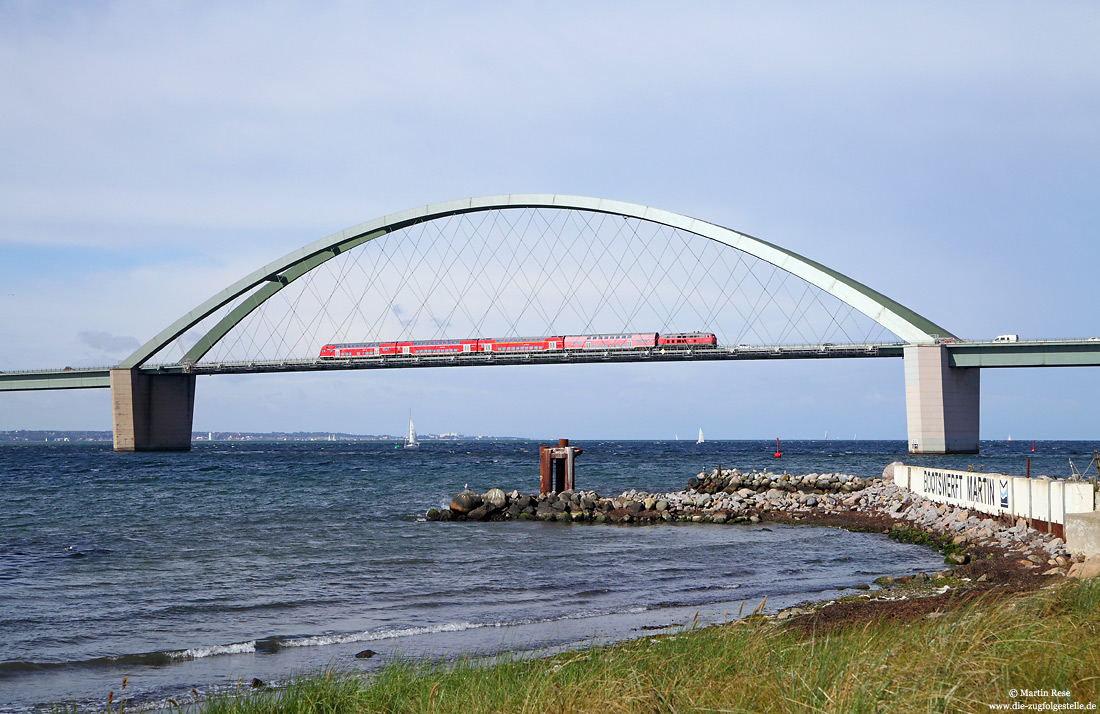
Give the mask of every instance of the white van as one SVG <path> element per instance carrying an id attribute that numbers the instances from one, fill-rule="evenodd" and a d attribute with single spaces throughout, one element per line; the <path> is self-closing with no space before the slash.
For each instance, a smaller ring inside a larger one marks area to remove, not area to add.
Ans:
<path id="1" fill-rule="evenodd" d="M 1007 334 L 998 336 L 992 341 L 997 342 L 1010 342 L 1014 343 L 1019 341 L 1018 335 L 1014 334 Z"/>

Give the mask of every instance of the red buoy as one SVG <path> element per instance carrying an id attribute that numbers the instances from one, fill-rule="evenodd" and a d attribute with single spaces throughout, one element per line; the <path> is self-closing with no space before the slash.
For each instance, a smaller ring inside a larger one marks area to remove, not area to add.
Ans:
<path id="1" fill-rule="evenodd" d="M 1031 451 L 1034 452 L 1035 450 L 1035 442 L 1033 439 L 1031 447 Z"/>
<path id="2" fill-rule="evenodd" d="M 777 436 L 776 443 L 776 450 L 774 454 L 774 458 L 780 458 L 782 455 L 780 451 L 779 450 L 779 439 Z"/>

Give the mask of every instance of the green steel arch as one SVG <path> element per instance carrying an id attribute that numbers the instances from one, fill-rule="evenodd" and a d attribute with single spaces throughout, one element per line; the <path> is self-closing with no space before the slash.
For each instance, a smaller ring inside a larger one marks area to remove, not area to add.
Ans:
<path id="1" fill-rule="evenodd" d="M 284 287 L 337 255 L 388 233 L 419 223 L 453 215 L 514 208 L 550 208 L 580 210 L 618 215 L 665 225 L 707 238 L 752 255 L 796 276 L 825 291 L 867 316 L 909 343 L 932 343 L 938 338 L 955 337 L 939 326 L 878 292 L 830 268 L 773 244 L 727 228 L 693 218 L 645 206 L 603 199 L 549 194 L 511 194 L 458 200 L 428 205 L 385 216 L 345 229 L 294 251 L 248 275 L 210 298 L 171 324 L 120 363 L 119 368 L 135 368 L 141 366 L 161 349 L 226 304 L 257 287 L 262 286 L 227 314 L 182 358 L 181 362 L 196 362 L 245 317 Z"/>

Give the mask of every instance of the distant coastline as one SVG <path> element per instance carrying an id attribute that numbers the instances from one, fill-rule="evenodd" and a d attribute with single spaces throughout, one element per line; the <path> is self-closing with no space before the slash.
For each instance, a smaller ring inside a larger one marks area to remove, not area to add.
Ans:
<path id="1" fill-rule="evenodd" d="M 336 432 L 251 432 L 229 431 L 194 431 L 192 435 L 192 442 L 274 442 L 377 441 L 381 442 L 402 441 L 404 436 L 390 435 L 355 434 Z M 18 443 L 75 442 L 80 443 L 113 442 L 112 431 L 78 430 L 10 430 L 0 432 L 0 443 Z M 469 435 L 454 433 L 418 435 L 421 441 L 523 441 L 528 437 Z"/>

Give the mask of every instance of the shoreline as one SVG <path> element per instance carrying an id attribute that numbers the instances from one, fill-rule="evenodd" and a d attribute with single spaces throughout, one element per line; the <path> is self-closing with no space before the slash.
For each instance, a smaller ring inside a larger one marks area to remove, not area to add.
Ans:
<path id="1" fill-rule="evenodd" d="M 695 488 L 658 495 L 632 490 L 608 500 L 607 525 L 614 510 L 624 524 L 677 523 L 702 525 L 713 533 L 733 523 L 743 523 L 838 527 L 848 531 L 880 533 L 900 525 L 921 533 L 950 534 L 951 539 L 923 543 L 951 551 L 948 555 L 969 555 L 969 562 L 941 566 L 940 570 L 923 573 L 895 573 L 860 586 L 839 588 L 835 597 L 813 594 L 814 599 L 800 602 L 792 598 L 780 602 L 780 611 L 749 616 L 754 600 L 745 601 L 745 615 L 728 623 L 768 622 L 775 629 L 807 636 L 874 622 L 911 622 L 944 616 L 983 597 L 1006 598 L 1063 580 L 1065 573 L 1054 572 L 1061 547 L 1052 536 L 948 508 L 927 510 L 931 502 L 878 479 L 862 479 L 862 488 L 852 490 L 856 482 L 835 474 L 799 476 L 802 486 L 788 490 L 772 486 L 794 483 L 790 474 L 776 474 L 742 474 L 730 468 L 720 473 L 696 475 Z M 569 653 L 647 646 L 637 642 L 677 635 L 673 630 L 691 627 L 689 619 L 663 628 L 641 628 L 631 636 L 609 644 L 595 640 L 570 645 Z M 744 484 L 755 484 L 752 496 L 728 485 L 719 488 L 718 479 L 736 474 Z M 569 522 L 597 523 L 596 519 L 580 520 L 563 504 L 551 519 L 567 525 L 558 515 L 567 514 Z M 281 691 L 299 676 L 273 682 L 270 691 Z M 736 495 L 744 505 L 731 518 L 731 504 Z M 563 655 L 548 652 L 533 658 L 546 662 Z M 378 670 L 358 673 L 370 683 Z M 449 663 L 455 667 L 468 660 L 460 656 Z M 578 492 L 578 506 L 583 506 L 586 492 Z M 699 629 L 723 629 L 721 623 Z M 667 501 L 663 510 L 656 508 L 660 500 Z M 954 543 L 959 536 L 972 542 Z M 397 659 L 382 666 L 401 665 Z M 354 651 L 347 647 L 341 659 Z M 833 490 L 816 489 L 818 483 Z M 596 497 L 593 507 L 603 499 Z"/>
<path id="2" fill-rule="evenodd" d="M 467 489 L 457 495 L 448 508 L 427 511 L 427 521 L 542 520 L 565 524 L 640 525 L 663 523 L 691 523 L 703 525 L 774 524 L 835 527 L 850 531 L 884 533 L 899 541 L 931 546 L 946 556 L 943 570 L 885 577 L 855 589 L 865 592 L 836 599 L 804 602 L 765 617 L 787 620 L 796 628 L 834 628 L 851 622 L 878 619 L 906 619 L 940 613 L 984 595 L 1008 595 L 1032 590 L 1070 578 L 1086 578 L 1100 574 L 1098 564 L 1068 553 L 1062 539 L 1029 527 L 1022 518 L 1010 523 L 969 509 L 937 503 L 893 484 L 893 462 L 884 469 L 883 478 L 862 478 L 844 474 L 784 474 L 726 469 L 698 473 L 680 492 L 652 493 L 632 489 L 612 498 L 586 491 L 525 495 L 496 488 L 480 494 Z"/>
<path id="3" fill-rule="evenodd" d="M 198 712 L 222 710 L 229 699 L 266 712 L 274 701 L 296 701 L 303 689 L 367 711 L 378 705 L 397 711 L 479 711 L 490 702 L 499 711 L 567 710 L 588 699 L 598 704 L 582 707 L 586 712 L 615 704 L 625 711 L 649 711 L 656 693 L 661 701 L 699 707 L 699 695 L 726 706 L 749 702 L 746 710 L 772 709 L 801 712 L 813 700 L 827 711 L 839 701 L 895 702 L 905 711 L 942 711 L 942 703 L 962 700 L 974 710 L 985 710 L 987 701 L 1015 700 L 1019 679 L 1088 703 L 1096 687 L 1072 669 L 1049 669 L 1054 656 L 1082 645 L 1066 637 L 1096 611 L 1097 582 L 1058 588 L 1080 560 L 1066 556 L 1059 538 L 950 507 L 928 509 L 931 501 L 878 480 L 862 489 L 823 497 L 817 505 L 804 507 L 803 494 L 765 497 L 772 508 L 760 506 L 758 523 L 832 527 L 859 532 L 894 532 L 899 540 L 935 546 L 956 562 L 937 572 L 883 577 L 864 588 L 847 588 L 835 598 L 801 603 L 767 615 L 763 604 L 727 623 L 696 627 L 693 622 L 641 631 L 638 636 L 610 643 L 587 642 L 564 650 L 535 655 L 519 652 L 493 659 L 461 657 L 450 662 L 394 659 L 370 674 L 331 668 L 297 675 L 291 680 L 194 702 Z M 942 679 L 945 658 L 953 668 L 979 669 L 984 675 L 963 688 Z M 622 707 L 624 691 L 640 680 L 647 683 L 628 706 Z M 914 532 L 936 539 L 918 541 Z M 642 517 L 626 523 L 655 522 Z"/>

